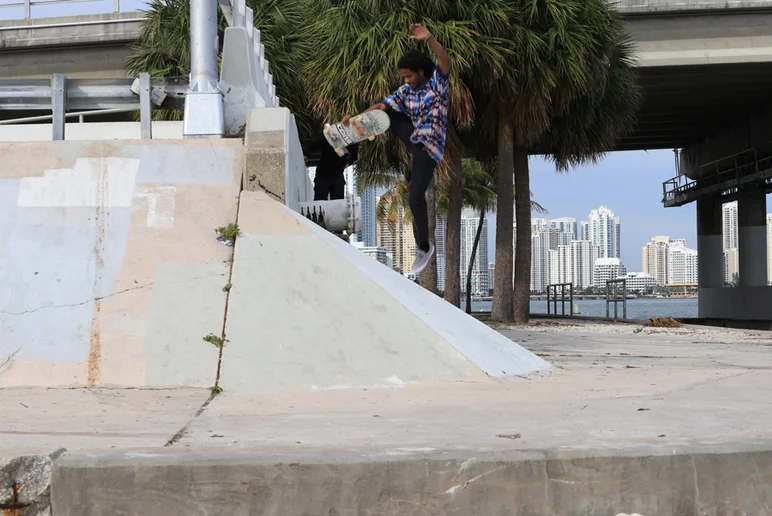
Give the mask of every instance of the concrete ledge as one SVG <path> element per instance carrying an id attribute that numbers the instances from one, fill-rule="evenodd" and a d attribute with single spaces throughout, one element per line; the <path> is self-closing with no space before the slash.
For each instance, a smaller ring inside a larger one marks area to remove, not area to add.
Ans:
<path id="1" fill-rule="evenodd" d="M 54 516 L 118 514 L 143 516 L 226 515 L 376 514 L 381 515 L 506 515 L 518 514 L 561 515 L 617 514 L 672 515 L 765 514 L 772 503 L 772 447 L 767 443 L 752 446 L 701 447 L 676 453 L 672 448 L 647 449 L 629 453 L 615 451 L 559 452 L 525 451 L 497 452 L 444 452 L 427 455 L 417 450 L 359 453 L 296 452 L 283 454 L 251 452 L 227 453 L 153 452 L 116 455 L 67 456 L 55 463 L 52 481 L 52 503 Z"/>

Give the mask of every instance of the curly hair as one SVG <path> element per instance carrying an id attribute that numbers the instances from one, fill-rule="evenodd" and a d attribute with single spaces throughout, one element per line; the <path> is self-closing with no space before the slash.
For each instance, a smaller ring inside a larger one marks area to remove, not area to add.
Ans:
<path id="1" fill-rule="evenodd" d="M 422 72 L 425 77 L 430 77 L 434 72 L 436 66 L 433 60 L 418 50 L 412 49 L 402 56 L 398 62 L 398 69 L 408 69 L 417 73 Z"/>

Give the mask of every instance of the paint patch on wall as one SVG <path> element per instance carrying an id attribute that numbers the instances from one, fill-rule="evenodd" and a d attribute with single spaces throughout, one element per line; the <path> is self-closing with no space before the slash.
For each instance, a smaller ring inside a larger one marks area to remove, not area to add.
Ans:
<path id="1" fill-rule="evenodd" d="M 110 158 L 78 158 L 73 169 L 47 170 L 42 177 L 26 177 L 21 180 L 17 205 L 23 207 L 131 207 L 139 163 L 137 159 L 108 157 Z"/>
<path id="2" fill-rule="evenodd" d="M 141 162 L 137 177 L 137 183 L 197 184 L 216 185 L 230 185 L 240 178 L 240 171 L 233 169 L 236 162 L 235 148 L 219 145 L 126 145 L 121 153 L 125 156 L 136 158 Z"/>
<path id="3" fill-rule="evenodd" d="M 135 208 L 143 207 L 147 208 L 146 226 L 150 228 L 169 228 L 174 226 L 174 215 L 176 191 L 176 187 L 170 187 L 163 186 L 159 187 L 137 187 L 135 195 Z"/>

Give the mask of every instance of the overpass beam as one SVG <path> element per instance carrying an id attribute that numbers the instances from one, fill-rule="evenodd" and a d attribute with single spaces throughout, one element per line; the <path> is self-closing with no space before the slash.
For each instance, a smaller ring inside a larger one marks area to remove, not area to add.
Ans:
<path id="1" fill-rule="evenodd" d="M 224 134 L 224 118 L 223 95 L 219 86 L 217 16 L 218 3 L 214 0 L 190 0 L 191 50 L 191 78 L 190 85 L 185 97 L 185 106 L 183 134 L 185 138 L 222 138 Z"/>
<path id="2" fill-rule="evenodd" d="M 739 282 L 741 287 L 750 287 L 767 286 L 767 250 L 766 217 L 766 193 L 764 189 L 757 186 L 746 186 L 739 192 L 738 203 L 738 212 Z"/>
<path id="3" fill-rule="evenodd" d="M 722 206 L 718 196 L 712 195 L 697 199 L 697 215 L 698 261 L 698 284 L 700 288 L 723 288 L 723 263 Z"/>

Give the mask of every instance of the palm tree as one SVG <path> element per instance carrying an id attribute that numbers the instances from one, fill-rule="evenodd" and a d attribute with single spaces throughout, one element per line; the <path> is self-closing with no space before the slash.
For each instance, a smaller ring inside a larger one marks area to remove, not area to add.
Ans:
<path id="1" fill-rule="evenodd" d="M 483 99 L 478 106 L 482 123 L 489 133 L 496 133 L 499 170 L 498 182 L 496 256 L 497 271 L 492 316 L 494 320 L 527 322 L 529 315 L 531 252 L 531 214 L 528 159 L 530 153 L 543 153 L 552 158 L 559 170 L 566 170 L 569 165 L 599 159 L 631 125 L 639 100 L 630 45 L 626 37 L 624 21 L 607 0 L 520 0 L 511 6 L 508 40 L 511 44 L 506 55 L 511 73 L 488 83 L 475 83 L 473 90 L 476 99 Z M 517 233 L 514 272 L 509 268 L 513 261 L 512 208 L 514 203 Z M 512 197 L 513 178 L 517 189 Z"/>
<path id="2" fill-rule="evenodd" d="M 479 31 L 473 20 L 492 18 L 491 13 L 496 4 L 505 4 L 504 0 L 476 0 L 467 2 L 439 0 L 429 0 L 420 3 L 407 0 L 383 0 L 379 2 L 353 2 L 349 0 L 319 0 L 308 5 L 313 21 L 306 28 L 306 36 L 312 49 L 304 74 L 314 114 L 325 120 L 336 120 L 346 113 L 357 113 L 390 94 L 402 82 L 396 67 L 399 58 L 415 43 L 408 38 L 408 26 L 419 19 L 449 53 L 453 65 L 450 93 L 450 124 L 445 158 L 434 172 L 437 185 L 450 185 L 452 201 L 448 215 L 446 299 L 458 305 L 460 298 L 459 269 L 460 259 L 461 167 L 462 149 L 455 129 L 467 127 L 473 122 L 474 106 L 469 88 L 462 79 L 474 65 L 489 71 L 504 68 L 501 50 L 506 44 Z M 380 137 L 375 144 L 364 145 L 360 152 L 358 168 L 364 175 L 403 168 L 408 159 L 407 148 L 396 138 Z M 429 201 L 429 224 L 435 221 Z M 430 238 L 435 238 L 430 226 Z"/>

